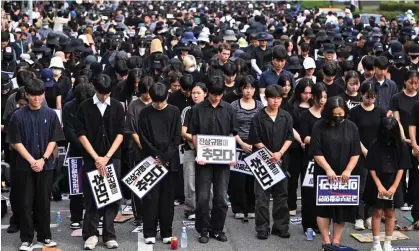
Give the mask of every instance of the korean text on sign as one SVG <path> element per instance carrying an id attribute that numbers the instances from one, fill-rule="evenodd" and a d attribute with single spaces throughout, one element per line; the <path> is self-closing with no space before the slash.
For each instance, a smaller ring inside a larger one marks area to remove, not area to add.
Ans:
<path id="1" fill-rule="evenodd" d="M 113 164 L 106 166 L 106 176 L 104 177 L 100 175 L 99 170 L 95 170 L 88 173 L 88 177 L 93 193 L 97 207 L 97 208 L 101 208 L 107 205 L 122 199 L 121 191 L 115 170 Z"/>
<path id="2" fill-rule="evenodd" d="M 269 159 L 271 158 L 271 154 L 265 149 L 267 148 L 263 148 L 245 158 L 245 161 L 248 166 L 261 186 L 265 190 L 271 187 L 286 178 L 284 173 L 281 168 L 280 164 L 271 162 Z"/>
<path id="3" fill-rule="evenodd" d="M 151 157 L 148 157 L 141 162 L 121 180 L 140 198 L 143 198 L 147 193 L 149 191 L 169 172 L 165 167 L 155 164 L 155 159 Z"/>
<path id="4" fill-rule="evenodd" d="M 321 206 L 335 206 L 339 205 L 348 206 L 359 206 L 359 186 L 360 180 L 359 175 L 350 176 L 348 183 L 344 184 L 345 183 L 340 182 L 340 176 L 337 176 L 337 181 L 333 183 L 329 183 L 328 179 L 326 175 L 318 175 L 317 178 L 317 192 L 316 205 Z"/>
<path id="5" fill-rule="evenodd" d="M 68 169 L 69 185 L 70 195 L 73 195 L 82 194 L 82 179 L 81 175 L 83 163 L 83 158 L 81 157 L 76 157 L 72 158 L 68 158 L 68 164 L 69 162 Z"/>
<path id="6" fill-rule="evenodd" d="M 228 164 L 232 162 L 236 161 L 236 142 L 235 137 L 231 136 L 225 136 L 203 135 L 197 135 L 197 160 L 202 161 L 208 164 Z"/>
<path id="7" fill-rule="evenodd" d="M 253 176 L 253 173 L 252 173 L 244 160 L 247 156 L 246 152 L 242 149 L 238 148 L 236 149 L 237 161 L 235 166 L 230 166 L 230 170 L 233 171 L 242 173 Z"/>

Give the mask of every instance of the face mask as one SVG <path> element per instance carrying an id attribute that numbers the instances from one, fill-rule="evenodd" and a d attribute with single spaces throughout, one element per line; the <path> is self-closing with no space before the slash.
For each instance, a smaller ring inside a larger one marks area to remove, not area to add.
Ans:
<path id="1" fill-rule="evenodd" d="M 61 75 L 62 71 L 61 69 L 52 69 L 52 71 L 55 77 L 56 76 Z"/>

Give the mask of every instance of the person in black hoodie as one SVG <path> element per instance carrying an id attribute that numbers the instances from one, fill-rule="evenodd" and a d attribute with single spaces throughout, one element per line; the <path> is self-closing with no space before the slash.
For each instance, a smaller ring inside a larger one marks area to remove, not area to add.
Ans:
<path id="1" fill-rule="evenodd" d="M 63 112 L 63 129 L 66 140 L 70 143 L 68 157 L 82 157 L 82 146 L 80 142 L 77 137 L 75 129 L 75 118 L 79 105 L 84 101 L 89 98 L 93 97 L 94 93 L 93 86 L 90 84 L 85 83 L 77 85 L 74 89 L 74 96 L 76 97 L 64 105 Z M 70 226 L 71 229 L 79 229 L 81 226 L 80 222 L 81 222 L 83 214 L 83 197 L 80 193 L 80 195 L 76 195 L 70 196 L 70 210 L 72 224 L 71 222 Z"/>

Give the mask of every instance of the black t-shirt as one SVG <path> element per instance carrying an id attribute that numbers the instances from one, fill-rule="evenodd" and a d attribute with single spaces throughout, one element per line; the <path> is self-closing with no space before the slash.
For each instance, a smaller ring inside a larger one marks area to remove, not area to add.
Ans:
<path id="1" fill-rule="evenodd" d="M 376 138 L 378 127 L 382 118 L 386 117 L 386 112 L 382 109 L 378 107 L 374 107 L 374 109 L 370 111 L 366 110 L 360 105 L 350 110 L 349 119 L 355 123 L 359 130 L 360 140 L 364 146 L 365 146 L 368 150 L 373 140 Z"/>
<path id="2" fill-rule="evenodd" d="M 49 108 L 53 109 L 57 109 L 57 97 L 60 96 L 61 96 L 60 88 L 56 84 L 52 87 L 47 87 L 45 90 L 45 99 Z"/>
<path id="3" fill-rule="evenodd" d="M 393 111 L 398 111 L 399 113 L 400 119 L 400 123 L 402 124 L 406 138 L 409 138 L 409 134 L 408 131 L 410 118 L 412 109 L 415 104 L 419 99 L 419 94 L 414 95 L 416 96 L 411 97 L 407 96 L 403 91 L 394 95 L 391 100 L 390 103 L 389 109 Z"/>
<path id="4" fill-rule="evenodd" d="M 350 110 L 355 107 L 361 104 L 362 102 L 362 97 L 360 93 L 356 93 L 358 94 L 355 96 L 350 96 L 345 92 L 338 95 L 340 96 L 344 99 L 345 103 L 349 110 Z"/>

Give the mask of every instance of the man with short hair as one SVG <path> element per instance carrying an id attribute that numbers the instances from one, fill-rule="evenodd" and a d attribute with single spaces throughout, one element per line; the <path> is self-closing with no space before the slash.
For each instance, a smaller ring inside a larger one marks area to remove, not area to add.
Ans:
<path id="1" fill-rule="evenodd" d="M 16 157 L 16 167 L 18 170 L 16 186 L 20 186 L 18 192 L 21 199 L 20 222 L 20 236 L 22 243 L 19 250 L 23 251 L 32 249 L 32 243 L 34 236 L 34 228 L 36 228 L 38 242 L 45 247 L 54 247 L 58 244 L 51 240 L 50 219 L 50 203 L 55 164 L 53 153 L 57 141 L 64 140 L 64 136 L 57 114 L 51 109 L 42 105 L 45 92 L 45 86 L 42 80 L 34 79 L 26 85 L 25 90 L 28 101 L 28 105 L 16 111 L 12 116 L 10 120 L 7 135 L 7 142 L 15 149 L 18 154 Z"/>

